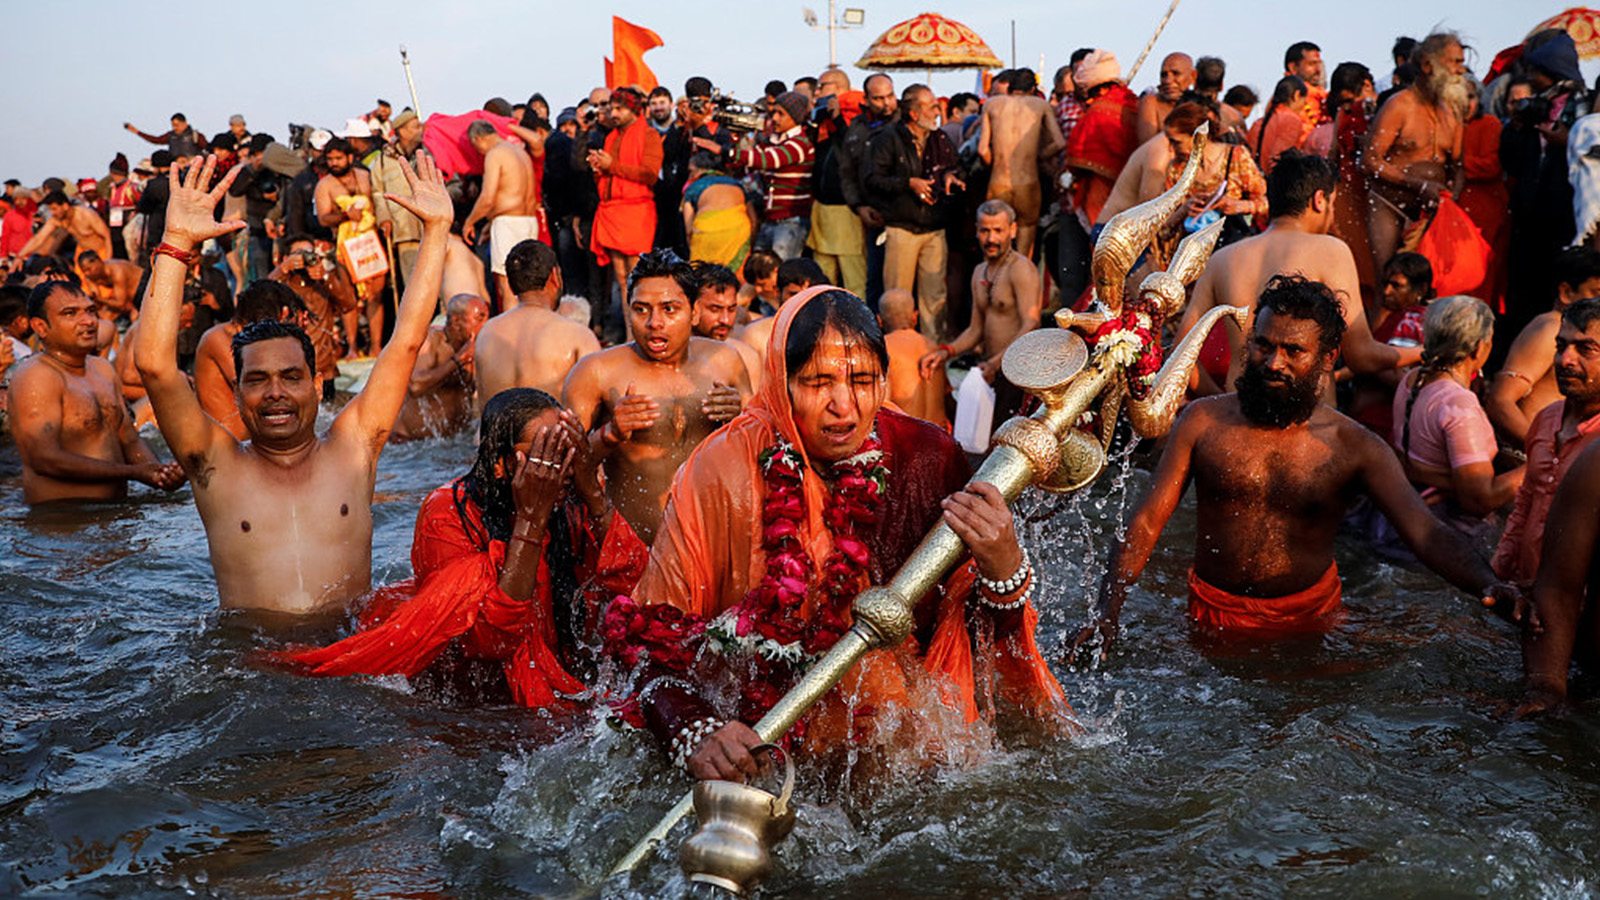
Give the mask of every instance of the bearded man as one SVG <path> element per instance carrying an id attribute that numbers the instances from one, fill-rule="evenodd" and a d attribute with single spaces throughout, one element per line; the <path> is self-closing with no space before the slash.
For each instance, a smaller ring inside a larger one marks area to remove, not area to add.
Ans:
<path id="1" fill-rule="evenodd" d="M 1251 638 L 1327 631 L 1343 621 L 1342 590 L 1332 546 L 1349 504 L 1357 493 L 1369 494 L 1420 560 L 1453 584 L 1490 604 L 1503 603 L 1519 618 L 1526 605 L 1516 587 L 1500 582 L 1463 536 L 1433 515 L 1410 485 L 1394 452 L 1379 436 L 1320 401 L 1325 380 L 1331 377 L 1345 327 L 1340 300 L 1328 286 L 1296 276 L 1278 276 L 1269 281 L 1257 301 L 1246 366 L 1233 394 L 1196 401 L 1181 414 L 1153 478 L 1153 487 L 1134 513 L 1126 542 L 1117 550 L 1103 582 L 1097 621 L 1078 633 L 1074 652 L 1100 632 L 1102 659 L 1112 640 L 1129 586 L 1138 580 L 1191 477 L 1195 483 L 1197 535 L 1188 581 L 1190 618 L 1202 631 Z"/>
<path id="2" fill-rule="evenodd" d="M 1362 165 L 1370 179 L 1369 230 L 1376 269 L 1381 271 L 1398 250 L 1407 229 L 1424 221 L 1447 189 L 1459 195 L 1465 176 L 1461 165 L 1465 115 L 1471 95 L 1465 73 L 1464 47 L 1459 37 L 1451 32 L 1429 34 L 1414 51 L 1413 60 L 1419 72 L 1416 82 L 1393 96 L 1381 107 L 1369 133 Z"/>
<path id="3" fill-rule="evenodd" d="M 757 771 L 749 750 L 761 742 L 750 726 L 849 628 L 851 602 L 860 589 L 889 580 L 932 526 L 947 522 L 972 553 L 940 591 L 918 599 L 916 635 L 898 647 L 873 650 L 794 728 L 795 748 L 814 753 L 861 747 L 875 763 L 895 750 L 926 760 L 930 743 L 957 744 L 979 718 L 975 669 L 997 679 L 1001 698 L 1058 724 L 1071 712 L 1033 642 L 1032 574 L 1002 495 L 988 483 L 968 483 L 968 467 L 955 441 L 936 427 L 886 408 L 888 354 L 882 332 L 863 301 L 836 288 L 820 285 L 798 295 L 779 312 L 768 350 L 762 388 L 749 408 L 692 453 L 675 478 L 666 514 L 633 599 L 618 598 L 602 624 L 608 651 L 632 667 L 649 655 L 642 689 L 618 708 L 624 720 L 649 729 L 676 750 L 676 761 L 697 778 L 741 780 Z M 968 625 L 984 636 L 975 652 Z"/>

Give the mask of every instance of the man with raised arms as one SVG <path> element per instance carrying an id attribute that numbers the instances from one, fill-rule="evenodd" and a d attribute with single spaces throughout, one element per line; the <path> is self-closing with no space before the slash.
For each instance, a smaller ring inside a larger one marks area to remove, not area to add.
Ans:
<path id="1" fill-rule="evenodd" d="M 480 405 L 503 390 L 514 387 L 531 387 L 558 397 L 572 366 L 581 358 L 602 349 L 594 334 L 586 327 L 555 312 L 564 286 L 556 252 L 538 240 L 524 240 L 511 249 L 505 259 L 506 274 L 516 305 L 485 323 L 475 340 L 476 374 Z"/>
<path id="2" fill-rule="evenodd" d="M 243 221 L 216 222 L 213 213 L 237 168 L 208 193 L 200 189 L 211 177 L 214 159 L 174 174 L 162 243 L 154 250 L 152 284 L 142 312 L 136 360 L 164 436 L 193 483 L 197 509 L 204 523 L 222 606 L 302 615 L 339 608 L 370 589 L 373 490 L 378 460 L 405 397 L 413 366 L 434 309 L 453 207 L 430 157 L 420 156 L 418 175 L 403 161 L 414 196 L 388 199 L 422 219 L 424 230 L 416 269 L 398 309 L 395 331 L 373 365 L 366 387 L 337 415 L 325 436 L 315 432 L 321 388 L 312 342 L 298 326 L 269 321 L 245 327 L 232 341 L 238 407 L 250 439 L 240 442 L 206 414 L 176 363 L 177 318 L 187 260 L 205 240 L 244 228 Z"/>
<path id="3" fill-rule="evenodd" d="M 1135 511 L 1126 542 L 1115 552 L 1104 580 L 1096 622 L 1079 631 L 1074 652 L 1100 633 L 1102 659 L 1114 636 L 1127 589 L 1139 579 L 1163 530 L 1192 479 L 1196 492 L 1197 537 L 1188 581 L 1190 618 L 1204 632 L 1251 638 L 1327 631 L 1343 620 L 1342 587 L 1332 550 L 1349 504 L 1359 492 L 1369 494 L 1420 560 L 1457 587 L 1520 618 L 1526 605 L 1516 587 L 1500 581 L 1462 535 L 1433 515 L 1407 480 L 1394 451 L 1381 437 L 1319 401 L 1333 368 L 1345 327 L 1340 301 L 1328 287 L 1293 275 L 1271 279 L 1257 302 L 1246 363 L 1235 393 L 1194 402 L 1180 415 L 1155 472 L 1151 489 Z"/>
<path id="4" fill-rule="evenodd" d="M 628 279 L 627 309 L 634 341 L 581 359 L 566 380 L 562 403 L 578 416 L 595 450 L 603 457 L 607 491 L 617 509 L 647 546 L 653 540 L 674 474 L 689 452 L 717 427 L 737 415 L 752 392 L 743 359 L 736 351 L 711 340 L 693 336 L 690 292 L 694 286 L 689 267 L 667 249 L 642 255 Z"/>

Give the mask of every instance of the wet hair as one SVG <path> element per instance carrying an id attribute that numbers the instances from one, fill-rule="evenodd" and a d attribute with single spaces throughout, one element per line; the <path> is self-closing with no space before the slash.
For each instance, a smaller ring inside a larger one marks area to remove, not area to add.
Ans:
<path id="1" fill-rule="evenodd" d="M 60 204 L 70 204 L 69 198 L 60 190 L 54 190 L 45 195 L 41 201 L 41 205 L 50 206 Z"/>
<path id="2" fill-rule="evenodd" d="M 831 326 L 847 338 L 855 338 L 865 342 L 878 360 L 883 374 L 888 372 L 889 358 L 886 342 L 877 319 L 860 298 L 842 289 L 831 289 L 816 295 L 791 321 L 784 350 L 786 372 L 792 375 L 805 367 L 813 356 L 824 332 Z"/>
<path id="3" fill-rule="evenodd" d="M 827 283 L 827 276 L 816 261 L 803 256 L 781 262 L 777 269 L 777 287 L 781 290 L 786 287 L 796 285 L 808 287 Z"/>
<path id="4" fill-rule="evenodd" d="M 1259 97 L 1253 88 L 1247 85 L 1235 85 L 1226 91 L 1223 97 L 1223 101 L 1226 105 L 1247 107 L 1256 105 L 1259 101 Z"/>
<path id="5" fill-rule="evenodd" d="M 1326 196 L 1331 196 L 1337 184 L 1337 171 L 1326 158 L 1291 148 L 1281 154 L 1267 179 L 1267 197 L 1269 204 L 1269 218 L 1298 215 L 1308 209 L 1316 193 L 1321 190 Z"/>
<path id="6" fill-rule="evenodd" d="M 1204 93 L 1214 94 L 1221 91 L 1224 83 L 1226 72 L 1226 64 L 1221 58 L 1210 56 L 1203 56 L 1195 64 L 1196 79 L 1195 90 Z"/>
<path id="7" fill-rule="evenodd" d="M 1600 252 L 1586 246 L 1564 249 L 1556 257 L 1553 264 L 1553 284 L 1576 288 L 1590 279 L 1600 277 Z"/>
<path id="8" fill-rule="evenodd" d="M 284 338 L 294 338 L 298 341 L 302 349 L 308 370 L 315 376 L 316 370 L 315 348 L 306 332 L 297 324 L 270 319 L 266 319 L 247 325 L 232 339 L 231 350 L 234 363 L 236 379 L 242 377 L 243 367 L 243 352 L 249 345 L 263 341 Z"/>
<path id="9" fill-rule="evenodd" d="M 739 284 L 737 276 L 726 266 L 703 261 L 696 261 L 689 263 L 695 288 L 691 299 L 697 299 L 702 292 L 709 288 L 738 290 Z"/>
<path id="10" fill-rule="evenodd" d="M 753 284 L 758 281 L 762 280 L 776 272 L 781 262 L 780 258 L 770 250 L 760 249 L 751 251 L 741 271 L 745 282 Z"/>
<path id="11" fill-rule="evenodd" d="M 1017 211 L 1005 200 L 998 198 L 994 198 L 985 201 L 977 207 L 975 219 L 988 216 L 1005 215 L 1009 222 L 1017 222 Z"/>
<path id="12" fill-rule="evenodd" d="M 1572 325 L 1583 331 L 1587 331 L 1592 324 L 1600 321 L 1600 298 L 1585 298 L 1574 302 L 1561 311 L 1561 318 L 1563 323 Z M 5 306 L 0 305 L 0 323 L 8 321 L 4 313 Z M 0 304 L 5 302 L 0 298 Z"/>
<path id="13" fill-rule="evenodd" d="M 50 280 L 40 283 L 32 289 L 27 298 L 27 314 L 29 318 L 46 319 L 46 307 L 49 296 L 59 290 L 78 295 L 83 296 L 81 288 L 73 282 Z"/>
<path id="14" fill-rule="evenodd" d="M 493 124 L 487 120 L 479 119 L 474 121 L 468 126 L 467 133 L 469 140 L 476 140 L 480 138 L 497 135 L 498 133 Z"/>
<path id="15" fill-rule="evenodd" d="M 1202 123 L 1212 123 L 1212 134 L 1217 130 L 1217 117 L 1208 104 L 1196 99 L 1188 99 L 1176 104 L 1163 121 L 1164 128 L 1173 130 L 1181 134 L 1193 134 Z"/>
<path id="16" fill-rule="evenodd" d="M 1401 447 L 1402 453 L 1409 453 L 1412 412 L 1422 389 L 1429 383 L 1444 375 L 1451 367 L 1475 355 L 1482 343 L 1493 336 L 1494 314 L 1482 300 L 1464 295 L 1454 295 L 1436 300 L 1428 306 L 1423 316 L 1424 338 L 1422 361 L 1416 373 L 1412 376 L 1405 408 Z"/>
<path id="17" fill-rule="evenodd" d="M 1300 41 L 1292 44 L 1286 49 L 1284 59 L 1285 68 L 1301 62 L 1308 53 L 1313 52 L 1321 53 L 1321 48 L 1316 44 L 1309 41 Z"/>
<path id="18" fill-rule="evenodd" d="M 304 310 L 304 304 L 294 291 L 280 282 L 264 279 L 253 283 L 238 294 L 232 321 L 247 326 L 260 321 L 278 320 L 286 310 L 293 311 Z"/>
<path id="19" fill-rule="evenodd" d="M 1319 351 L 1324 354 L 1333 352 L 1340 346 L 1346 326 L 1341 299 L 1338 294 L 1326 285 L 1299 275 L 1275 275 L 1269 281 L 1257 300 L 1257 312 L 1269 310 L 1278 315 L 1313 321 L 1319 329 Z"/>
<path id="20" fill-rule="evenodd" d="M 1024 67 L 1014 70 L 1008 89 L 1010 93 L 1031 94 L 1037 87 L 1037 75 L 1029 68 Z"/>
<path id="21" fill-rule="evenodd" d="M 629 274 L 627 282 L 627 295 L 623 302 L 630 302 L 639 281 L 648 278 L 670 278 L 676 282 L 687 298 L 693 298 L 695 285 L 690 267 L 670 247 L 650 251 L 640 256 L 637 263 Z"/>
<path id="22" fill-rule="evenodd" d="M 1383 273 L 1385 280 L 1392 275 L 1397 273 L 1403 276 L 1411 287 L 1418 291 L 1422 300 L 1432 299 L 1433 293 L 1433 272 L 1431 264 L 1426 257 L 1418 253 L 1408 251 L 1396 253 L 1384 266 Z"/>
<path id="23" fill-rule="evenodd" d="M 550 281 L 552 275 L 558 266 L 558 259 L 554 250 L 538 240 L 528 239 L 515 244 L 506 256 L 504 267 L 510 290 L 516 295 L 543 289 Z"/>
<path id="24" fill-rule="evenodd" d="M 349 156 L 354 156 L 354 149 L 347 139 L 340 137 L 331 138 L 324 146 L 323 153 L 324 156 L 334 152 L 339 152 Z"/>

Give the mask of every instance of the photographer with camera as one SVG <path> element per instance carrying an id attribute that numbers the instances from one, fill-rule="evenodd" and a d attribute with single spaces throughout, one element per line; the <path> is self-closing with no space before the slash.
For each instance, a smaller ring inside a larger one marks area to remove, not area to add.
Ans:
<path id="1" fill-rule="evenodd" d="M 341 333 L 343 317 L 357 309 L 358 300 L 354 286 L 344 268 L 336 263 L 332 250 L 322 249 L 308 236 L 298 235 L 288 238 L 288 250 L 267 278 L 283 284 L 293 291 L 304 307 L 303 320 L 299 323 L 310 339 L 315 350 L 316 374 L 322 378 L 323 400 L 332 400 L 338 362 L 344 355 L 353 336 Z"/>
<path id="2" fill-rule="evenodd" d="M 681 216 L 677 214 L 689 176 L 689 162 L 697 149 L 695 138 L 711 140 L 719 144 L 715 153 L 720 157 L 724 149 L 733 145 L 734 135 L 716 120 L 715 89 L 709 80 L 699 75 L 686 80 L 684 94 L 678 105 L 678 115 L 675 125 L 663 136 L 663 159 L 659 181 L 656 186 L 658 225 L 655 243 L 657 247 L 670 247 L 682 257 L 689 258 L 688 242 Z"/>
<path id="3" fill-rule="evenodd" d="M 731 168 L 765 173 L 767 186 L 764 208 L 765 216 L 755 241 L 756 248 L 770 248 L 783 260 L 795 259 L 802 254 L 809 229 L 812 200 L 812 172 L 816 157 L 814 145 L 806 127 L 810 111 L 810 100 L 799 92 L 784 91 L 768 105 L 769 134 L 764 145 L 724 148 L 715 140 L 694 138 L 695 145 L 702 149 L 721 153 L 725 164 Z"/>

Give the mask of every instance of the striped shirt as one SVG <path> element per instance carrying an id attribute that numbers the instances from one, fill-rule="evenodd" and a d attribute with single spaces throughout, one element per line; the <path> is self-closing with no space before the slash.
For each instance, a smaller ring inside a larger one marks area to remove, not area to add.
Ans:
<path id="1" fill-rule="evenodd" d="M 815 161 L 815 147 L 802 126 L 797 126 L 780 135 L 774 136 L 769 144 L 761 147 L 736 150 L 731 155 L 732 162 L 746 171 L 765 171 L 768 185 L 766 204 L 766 221 L 774 221 L 809 216 L 813 202 L 812 173 Z"/>

